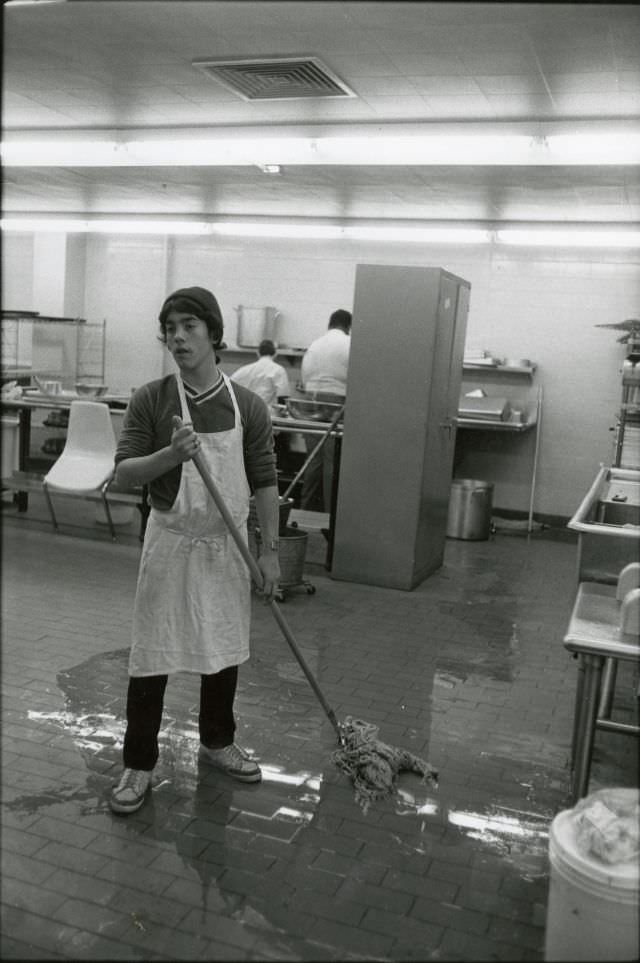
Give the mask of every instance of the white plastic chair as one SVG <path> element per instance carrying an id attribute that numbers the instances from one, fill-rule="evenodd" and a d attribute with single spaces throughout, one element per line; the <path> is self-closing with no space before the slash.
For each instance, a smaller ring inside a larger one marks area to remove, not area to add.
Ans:
<path id="1" fill-rule="evenodd" d="M 107 489 L 114 475 L 115 465 L 116 440 L 109 409 L 107 404 L 89 401 L 75 401 L 71 403 L 67 435 L 63 451 L 43 480 L 43 487 L 55 531 L 59 529 L 49 491 L 56 491 L 70 495 L 85 496 L 98 492 L 101 496 L 112 538 L 116 541 L 116 533 L 106 495 Z"/>

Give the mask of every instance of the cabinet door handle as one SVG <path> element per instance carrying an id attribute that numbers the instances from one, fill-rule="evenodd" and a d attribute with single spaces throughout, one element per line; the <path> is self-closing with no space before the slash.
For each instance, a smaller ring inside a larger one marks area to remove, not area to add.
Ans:
<path id="1" fill-rule="evenodd" d="M 440 427 L 447 430 L 450 438 L 452 430 L 455 426 L 457 422 L 457 417 L 448 417 L 445 421 L 441 423 Z"/>

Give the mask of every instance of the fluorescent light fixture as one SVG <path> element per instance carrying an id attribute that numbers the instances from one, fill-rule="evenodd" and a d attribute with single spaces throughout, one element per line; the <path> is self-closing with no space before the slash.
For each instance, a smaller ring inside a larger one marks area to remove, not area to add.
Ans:
<path id="1" fill-rule="evenodd" d="M 71 167 L 98 166 L 258 166 L 262 169 L 287 165 L 431 166 L 436 165 L 472 166 L 549 165 L 630 165 L 640 163 L 640 132 L 606 132 L 600 135 L 576 133 L 544 136 L 516 133 L 437 134 L 433 133 L 396 134 L 372 131 L 351 136 L 331 135 L 305 136 L 288 135 L 193 137 L 171 132 L 171 136 L 125 140 L 121 134 L 117 139 L 81 139 L 79 135 L 21 140 L 11 135 L 0 147 L 4 166 Z"/>
<path id="2" fill-rule="evenodd" d="M 528 226 L 509 227 L 458 225 L 405 225 L 377 223 L 360 224 L 355 223 L 339 224 L 283 220 L 237 221 L 154 218 L 150 216 L 128 217 L 90 216 L 7 215 L 0 220 L 0 228 L 5 231 L 28 232 L 139 234 L 165 236 L 211 236 L 322 241 L 371 241 L 391 244 L 400 243 L 445 244 L 461 245 L 494 243 L 498 244 L 541 247 L 596 248 L 640 248 L 640 231 L 633 229 L 589 229 L 576 226 L 547 228 L 538 223 Z"/>
<path id="3" fill-rule="evenodd" d="M 5 7 L 30 6 L 66 2 L 66 0 L 6 0 Z"/>
<path id="4" fill-rule="evenodd" d="M 426 227 L 371 225 L 366 226 L 286 223 L 242 222 L 222 222 L 212 224 L 212 233 L 235 236 L 327 240 L 338 240 L 343 239 L 361 241 L 428 243 L 488 243 L 491 239 L 491 232 L 485 229 L 461 227 Z"/>
<path id="5" fill-rule="evenodd" d="M 492 232 L 488 229 L 460 227 L 437 227 L 349 226 L 344 228 L 344 237 L 355 240 L 390 242 L 427 243 L 444 244 L 482 244 L 489 243 L 492 238 Z"/>
<path id="6" fill-rule="evenodd" d="M 0 219 L 1 230 L 22 232 L 93 233 L 171 235 L 210 235 L 212 226 L 209 222 L 195 221 L 163 220 L 112 219 L 50 218 L 19 218 L 8 216 Z"/>
<path id="7" fill-rule="evenodd" d="M 266 238 L 282 238 L 320 240 L 338 240 L 344 236 L 343 228 L 338 226 L 321 224 L 274 223 L 250 222 L 221 222 L 211 224 L 212 233 L 230 236 Z"/>
<path id="8" fill-rule="evenodd" d="M 98 141 L 68 141 L 54 140 L 3 143 L 0 149 L 3 165 L 9 166 L 74 167 L 101 166 L 133 166 L 125 146 L 116 142 Z"/>
<path id="9" fill-rule="evenodd" d="M 548 230 L 535 228 L 527 229 L 505 229 L 496 231 L 496 239 L 497 243 L 508 245 L 531 246 L 556 246 L 602 248 L 633 248 L 640 247 L 640 231 L 632 230 L 583 230 L 579 229 L 565 230 L 558 228 Z"/>
<path id="10" fill-rule="evenodd" d="M 551 162 L 575 165 L 637 164 L 640 157 L 640 133 L 618 133 L 612 136 L 605 134 L 555 134 L 546 138 Z"/>

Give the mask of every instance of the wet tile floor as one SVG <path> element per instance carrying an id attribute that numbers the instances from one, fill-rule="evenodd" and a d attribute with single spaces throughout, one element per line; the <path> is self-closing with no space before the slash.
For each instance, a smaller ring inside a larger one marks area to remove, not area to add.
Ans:
<path id="1" fill-rule="evenodd" d="M 144 808 L 131 817 L 113 817 L 106 796 L 120 772 L 128 640 L 139 551 L 134 535 L 114 545 L 101 532 L 53 535 L 48 526 L 6 514 L 3 527 L 2 762 L 2 959 L 253 960 L 542 960 L 548 886 L 548 828 L 555 813 L 568 805 L 568 760 L 577 665 L 561 646 L 575 592 L 576 546 L 564 537 L 499 535 L 487 542 L 447 542 L 444 567 L 411 593 L 330 580 L 322 564 L 323 548 L 309 539 L 307 574 L 317 594 L 291 591 L 281 609 L 338 720 L 352 714 L 380 726 L 380 738 L 429 760 L 441 773 L 437 791 L 409 773 L 401 775 L 396 796 L 360 810 L 350 782 L 334 763 L 335 734 L 267 607 L 255 599 L 251 659 L 241 670 L 237 703 L 238 741 L 259 758 L 265 778 L 260 785 L 242 786 L 197 764 L 197 680 L 184 674 L 170 679 L 153 792 Z M 590 787 L 638 784 L 634 740 L 599 732 Z M 615 717 L 630 721 L 634 708 L 632 672 L 619 673 Z"/>

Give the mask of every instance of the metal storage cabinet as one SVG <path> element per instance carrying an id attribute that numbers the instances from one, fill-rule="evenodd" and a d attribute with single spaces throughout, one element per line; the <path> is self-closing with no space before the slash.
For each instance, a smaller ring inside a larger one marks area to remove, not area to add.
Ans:
<path id="1" fill-rule="evenodd" d="M 372 265 L 357 265 L 351 345 L 331 574 L 333 578 L 401 589 L 412 589 L 441 566 L 444 552 L 455 443 L 456 423 L 471 284 L 439 268 Z"/>

